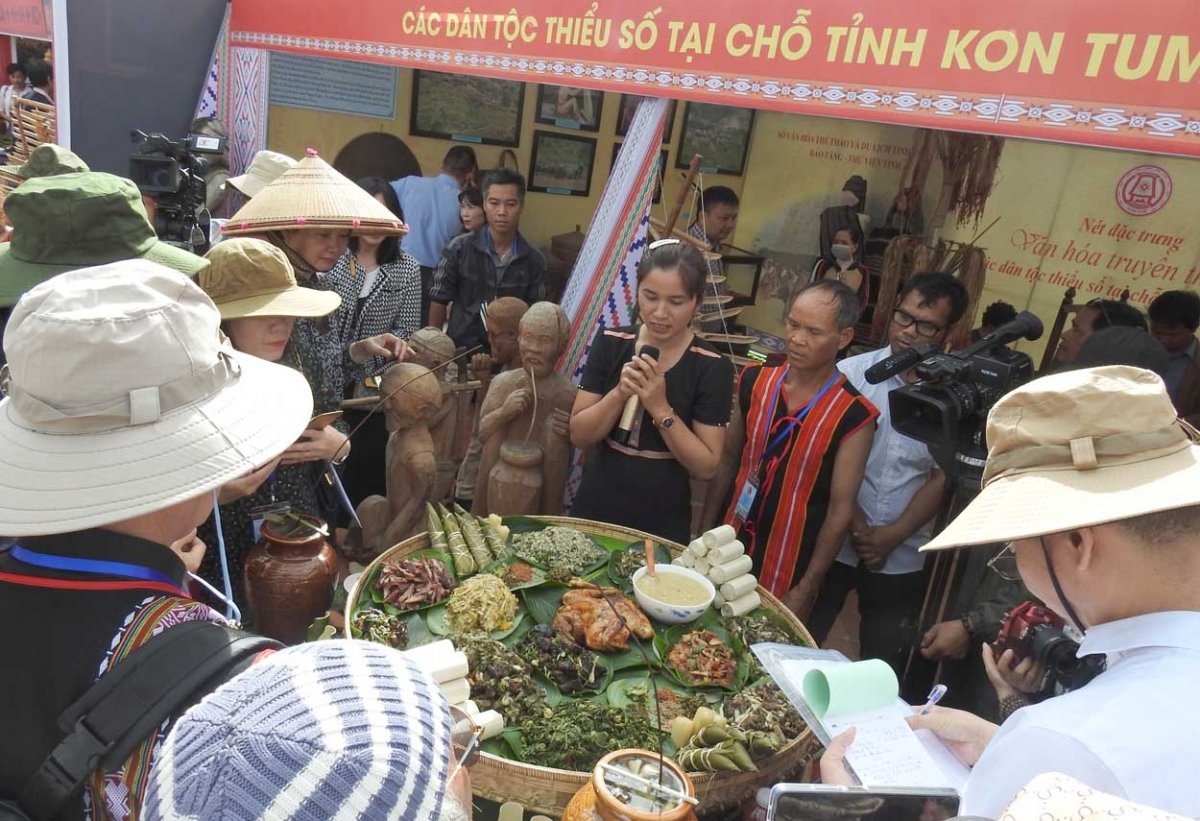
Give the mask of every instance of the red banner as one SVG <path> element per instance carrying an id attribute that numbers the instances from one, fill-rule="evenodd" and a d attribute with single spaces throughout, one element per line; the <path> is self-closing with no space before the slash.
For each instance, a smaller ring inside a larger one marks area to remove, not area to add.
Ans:
<path id="1" fill-rule="evenodd" d="M 49 38 L 46 11 L 41 0 L 0 0 L 0 34 L 6 34 L 45 40 Z"/>
<path id="2" fill-rule="evenodd" d="M 403 5 L 391 0 L 361 0 L 346 6 L 308 0 L 233 0 L 230 45 L 302 52 L 324 56 L 796 112 L 1200 157 L 1200 2 L 1192 0 L 1020 0 L 991 4 L 954 0 L 858 0 L 854 5 L 767 0 L 726 3 L 664 0 L 643 3 L 537 1 L 454 4 L 438 0 Z"/>

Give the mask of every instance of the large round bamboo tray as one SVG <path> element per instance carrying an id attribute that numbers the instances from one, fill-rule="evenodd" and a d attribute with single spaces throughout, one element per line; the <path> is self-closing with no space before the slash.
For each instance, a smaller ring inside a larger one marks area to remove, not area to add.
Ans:
<path id="1" fill-rule="evenodd" d="M 574 794 L 588 782 L 591 773 L 569 771 L 521 763 L 484 753 L 471 771 L 472 792 L 478 797 L 497 802 L 515 801 L 524 805 L 527 811 L 560 817 Z M 811 731 L 807 730 L 771 758 L 759 764 L 759 771 L 750 773 L 690 773 L 701 803 L 697 811 L 704 813 L 729 808 L 752 796 L 758 788 L 796 778 L 809 762 L 820 745 Z M 633 542 L 651 538 L 667 547 L 673 555 L 679 555 L 685 548 L 630 528 L 587 520 L 564 517 L 538 516 L 548 523 L 573 527 L 586 534 L 611 537 Z M 430 545 L 429 535 L 425 533 L 407 539 L 381 554 L 360 577 L 349 597 L 346 612 L 353 613 L 364 581 L 379 562 L 403 558 Z M 806 628 L 778 599 L 759 586 L 758 591 L 764 607 L 781 615 L 798 635 L 812 646 L 817 646 Z M 350 638 L 348 618 L 344 633 Z"/>

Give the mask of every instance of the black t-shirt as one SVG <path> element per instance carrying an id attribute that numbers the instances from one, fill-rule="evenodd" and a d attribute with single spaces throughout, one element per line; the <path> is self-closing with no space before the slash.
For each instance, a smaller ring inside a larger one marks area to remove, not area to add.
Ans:
<path id="1" fill-rule="evenodd" d="M 674 457 L 645 409 L 635 421 L 629 445 L 620 445 L 610 436 L 598 445 L 587 466 L 570 515 L 637 528 L 676 542 L 685 543 L 690 539 L 691 507 L 690 479 L 686 470 Z M 696 338 L 680 360 L 665 373 L 667 399 L 680 424 L 691 427 L 694 422 L 719 427 L 729 424 L 734 375 L 733 365 L 705 341 Z M 593 340 L 580 385 L 582 390 L 604 396 L 618 384 L 622 367 L 634 357 L 637 328 L 601 329 Z"/>

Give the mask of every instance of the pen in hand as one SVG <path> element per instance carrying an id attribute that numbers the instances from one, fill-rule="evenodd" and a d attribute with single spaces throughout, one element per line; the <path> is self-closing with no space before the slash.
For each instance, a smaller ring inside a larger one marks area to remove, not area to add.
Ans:
<path id="1" fill-rule="evenodd" d="M 933 688 L 930 693 L 925 704 L 920 709 L 917 714 L 920 715 L 926 715 L 945 696 L 948 691 L 948 687 L 943 684 L 936 684 Z"/>

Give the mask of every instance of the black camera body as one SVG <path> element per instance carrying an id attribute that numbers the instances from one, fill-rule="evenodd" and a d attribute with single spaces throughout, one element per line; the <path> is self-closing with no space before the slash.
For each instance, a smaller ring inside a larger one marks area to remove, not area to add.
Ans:
<path id="1" fill-rule="evenodd" d="M 139 145 L 139 152 L 129 158 L 129 176 L 142 193 L 153 196 L 157 204 L 154 226 L 156 234 L 164 241 L 197 254 L 204 254 L 209 248 L 206 173 L 213 158 L 223 156 L 225 149 L 225 139 L 192 133 L 182 139 L 173 141 L 160 133 L 148 134 L 134 130 L 132 140 Z"/>
<path id="2" fill-rule="evenodd" d="M 1014 320 L 960 352 L 942 353 L 928 345 L 919 345 L 881 361 L 867 371 L 866 379 L 874 385 L 911 368 L 921 382 L 897 388 L 889 393 L 889 405 L 892 424 L 897 431 L 927 445 L 939 466 L 954 479 L 979 481 L 987 454 L 985 431 L 987 415 L 993 405 L 1008 392 L 1032 378 L 1034 374 L 1033 361 L 1028 355 L 1008 349 L 1005 344 L 1021 338 L 1035 340 L 1042 335 L 1042 323 L 1034 314 L 1025 311 Z"/>
<path id="3" fill-rule="evenodd" d="M 914 370 L 922 382 L 897 389 L 889 395 L 892 423 L 898 432 L 927 444 L 943 469 L 947 469 L 946 462 L 956 462 L 960 469 L 982 470 L 982 461 L 986 459 L 986 443 L 983 436 L 988 411 L 1002 396 L 1033 377 L 1033 361 L 1028 355 L 1000 347 L 987 353 L 964 357 L 954 354 L 935 354 L 918 364 Z"/>

